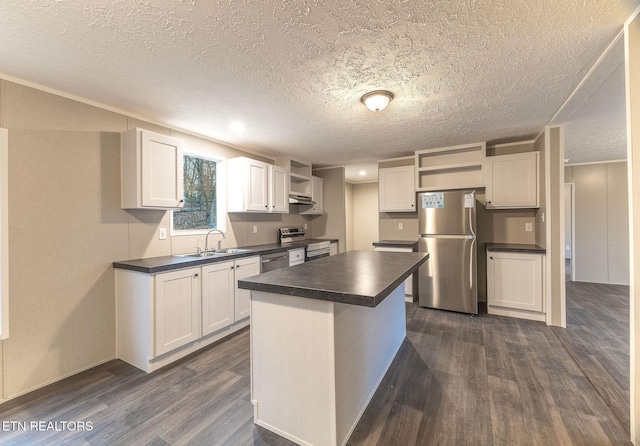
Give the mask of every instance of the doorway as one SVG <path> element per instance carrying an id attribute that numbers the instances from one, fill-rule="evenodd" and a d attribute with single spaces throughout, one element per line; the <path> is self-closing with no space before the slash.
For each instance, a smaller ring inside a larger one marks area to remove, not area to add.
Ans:
<path id="1" fill-rule="evenodd" d="M 564 188 L 565 225 L 565 281 L 575 281 L 574 269 L 572 260 L 574 249 L 575 240 L 574 235 L 574 217 L 575 213 L 574 202 L 574 183 L 565 183 Z"/>

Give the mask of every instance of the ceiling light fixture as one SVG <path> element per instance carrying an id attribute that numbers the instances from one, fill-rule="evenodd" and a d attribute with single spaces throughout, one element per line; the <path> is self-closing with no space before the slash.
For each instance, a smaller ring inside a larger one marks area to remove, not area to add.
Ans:
<path id="1" fill-rule="evenodd" d="M 387 106 L 394 97 L 394 96 L 391 92 L 384 90 L 377 90 L 366 93 L 362 96 L 361 101 L 369 110 L 377 112 L 382 110 L 387 107 Z"/>
<path id="2" fill-rule="evenodd" d="M 366 171 L 364 170 L 360 170 L 359 173 L 360 176 L 362 176 L 366 175 Z"/>

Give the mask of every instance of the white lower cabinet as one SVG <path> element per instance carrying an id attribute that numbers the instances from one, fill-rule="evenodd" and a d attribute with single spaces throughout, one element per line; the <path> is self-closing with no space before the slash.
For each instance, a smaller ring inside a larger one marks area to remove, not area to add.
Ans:
<path id="1" fill-rule="evenodd" d="M 260 256 L 254 256 L 230 261 L 214 263 L 200 267 L 183 269 L 152 275 L 128 270 L 116 269 L 116 318 L 117 322 L 116 353 L 118 358 L 147 372 L 151 372 L 249 325 L 250 291 L 238 289 L 237 283 L 239 279 L 260 273 Z"/>
<path id="2" fill-rule="evenodd" d="M 237 285 L 238 280 L 248 277 L 260 274 L 260 257 L 250 257 L 237 260 L 234 262 L 235 278 L 234 284 L 235 304 L 235 321 L 239 321 L 250 316 L 250 301 L 251 291 L 249 290 L 239 289 Z"/>
<path id="3" fill-rule="evenodd" d="M 155 275 L 155 355 L 161 355 L 196 340 L 200 337 L 200 283 L 199 278 L 200 268 L 192 268 Z"/>
<path id="4" fill-rule="evenodd" d="M 487 313 L 543 321 L 545 320 L 543 292 L 543 269 L 544 255 L 539 254 L 511 252 L 487 251 Z"/>
<path id="5" fill-rule="evenodd" d="M 234 276 L 233 261 L 216 263 L 202 267 L 202 327 L 203 335 L 208 335 L 230 325 L 235 321 L 234 317 Z"/>

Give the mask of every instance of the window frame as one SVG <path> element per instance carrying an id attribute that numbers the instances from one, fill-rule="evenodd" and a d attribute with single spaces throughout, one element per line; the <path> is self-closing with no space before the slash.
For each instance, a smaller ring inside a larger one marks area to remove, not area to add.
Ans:
<path id="1" fill-rule="evenodd" d="M 9 338 L 9 237 L 8 200 L 8 130 L 0 128 L 0 340 Z"/>
<path id="2" fill-rule="evenodd" d="M 203 159 L 208 161 L 212 161 L 216 163 L 216 191 L 217 227 L 221 232 L 226 233 L 226 166 L 225 159 L 221 157 L 197 151 L 184 150 L 182 155 Z M 204 235 L 212 229 L 190 229 L 184 230 L 174 229 L 173 216 L 174 218 L 174 211 L 170 211 L 170 233 L 172 237 L 200 235 Z"/>

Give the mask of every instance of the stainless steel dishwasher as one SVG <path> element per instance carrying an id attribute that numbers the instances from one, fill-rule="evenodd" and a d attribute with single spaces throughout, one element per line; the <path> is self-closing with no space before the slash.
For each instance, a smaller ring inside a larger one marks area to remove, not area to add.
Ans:
<path id="1" fill-rule="evenodd" d="M 289 255 L 287 251 L 264 255 L 261 256 L 261 273 L 272 271 L 277 269 L 289 266 Z"/>

